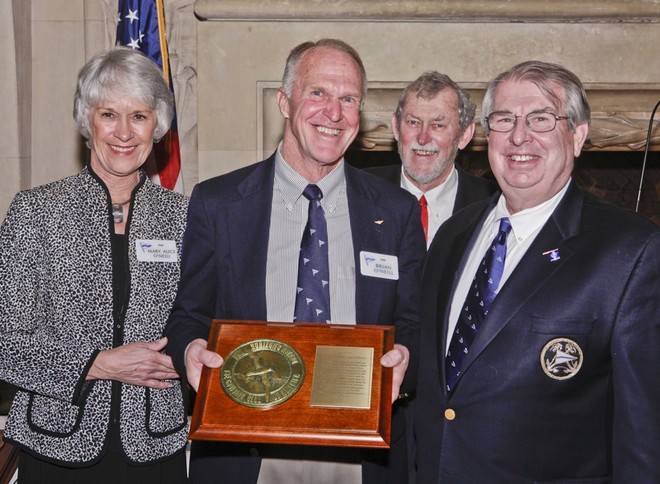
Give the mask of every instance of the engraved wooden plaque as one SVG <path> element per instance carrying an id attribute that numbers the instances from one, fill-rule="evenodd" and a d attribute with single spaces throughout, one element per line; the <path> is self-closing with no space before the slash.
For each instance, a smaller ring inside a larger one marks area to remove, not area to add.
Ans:
<path id="1" fill-rule="evenodd" d="M 249 321 L 213 320 L 207 347 L 226 359 L 220 369 L 203 368 L 191 423 L 190 439 L 260 443 L 297 444 L 328 446 L 388 448 L 390 444 L 392 369 L 381 367 L 380 357 L 394 346 L 394 330 L 393 326 L 281 323 Z"/>

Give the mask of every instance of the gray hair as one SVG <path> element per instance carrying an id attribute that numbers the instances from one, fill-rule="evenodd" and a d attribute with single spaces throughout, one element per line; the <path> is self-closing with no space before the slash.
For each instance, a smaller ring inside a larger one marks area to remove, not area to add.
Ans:
<path id="1" fill-rule="evenodd" d="M 294 85 L 297 80 L 297 69 L 302 59 L 306 53 L 316 48 L 328 48 L 337 50 L 346 53 L 355 61 L 359 68 L 362 88 L 361 93 L 361 108 L 364 103 L 367 91 L 367 80 L 366 71 L 362 61 L 359 55 L 355 49 L 345 42 L 337 39 L 325 38 L 315 42 L 309 41 L 299 44 L 291 50 L 287 58 L 282 81 L 282 88 L 286 97 L 290 99 L 292 94 Z"/>
<path id="2" fill-rule="evenodd" d="M 87 141 L 88 147 L 91 140 L 91 131 L 89 112 L 101 102 L 117 95 L 125 95 L 133 97 L 155 111 L 156 125 L 153 141 L 158 142 L 170 128 L 174 110 L 174 98 L 158 66 L 141 52 L 127 47 L 117 46 L 97 54 L 85 64 L 79 72 L 74 100 L 73 116 L 80 133 Z"/>
<path id="3" fill-rule="evenodd" d="M 465 130 L 468 126 L 474 122 L 476 107 L 475 103 L 471 99 L 468 93 L 457 84 L 448 76 L 435 71 L 430 71 L 424 73 L 405 88 L 399 99 L 398 104 L 394 113 L 397 121 L 397 125 L 400 125 L 402 112 L 405 104 L 410 96 L 415 95 L 419 98 L 430 100 L 434 98 L 443 90 L 448 89 L 454 92 L 457 96 L 458 106 L 459 124 L 462 130 Z"/>
<path id="4" fill-rule="evenodd" d="M 586 123 L 590 123 L 591 110 L 584 87 L 576 75 L 561 65 L 533 60 L 518 64 L 510 69 L 496 76 L 487 86 L 482 104 L 481 123 L 487 135 L 489 130 L 487 120 L 492 111 L 496 89 L 501 82 L 508 81 L 526 81 L 535 84 L 547 97 L 558 111 L 563 109 L 568 118 L 568 126 L 571 131 L 575 130 L 576 126 Z M 561 99 L 556 92 L 554 84 L 562 87 L 566 94 L 566 99 Z M 558 115 L 564 115 L 559 111 Z"/>

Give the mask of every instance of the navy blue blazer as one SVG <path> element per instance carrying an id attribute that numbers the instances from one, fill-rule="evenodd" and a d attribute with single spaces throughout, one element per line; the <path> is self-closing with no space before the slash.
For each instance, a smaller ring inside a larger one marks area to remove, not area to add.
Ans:
<path id="1" fill-rule="evenodd" d="M 417 441 L 419 483 L 468 483 L 569 482 L 660 482 L 660 234 L 660 228 L 645 219 L 597 199 L 572 183 L 566 194 L 498 294 L 482 328 L 469 351 L 462 374 L 451 394 L 446 393 L 444 355 L 452 294 L 483 220 L 496 203 L 497 197 L 471 205 L 448 220 L 440 230 L 425 265 L 422 286 L 420 363 L 418 379 L 415 430 Z M 571 340 L 581 351 L 579 370 L 571 378 L 555 379 L 544 348 L 554 339 Z"/>
<path id="2" fill-rule="evenodd" d="M 265 290 L 267 249 L 274 179 L 274 155 L 267 160 L 203 182 L 196 186 L 191 196 L 186 233 L 184 237 L 179 291 L 165 333 L 169 340 L 167 350 L 181 375 L 185 375 L 184 352 L 188 344 L 196 338 L 208 338 L 211 319 L 265 320 L 267 315 Z M 411 368 L 416 366 L 418 339 L 418 314 L 419 282 L 425 247 L 418 206 L 414 197 L 385 181 L 344 164 L 346 186 L 356 266 L 356 320 L 360 324 L 394 325 L 396 342 L 405 345 L 411 352 Z M 236 475 L 242 478 L 226 482 L 256 482 L 260 461 L 254 457 L 258 452 L 252 447 L 241 449 L 237 444 L 217 445 L 209 454 L 230 452 L 240 458 L 222 462 L 223 475 L 233 475 L 230 467 L 235 465 Z M 399 281 L 364 276 L 360 274 L 359 251 L 366 251 L 398 256 Z M 365 475 L 365 482 L 378 482 Z M 392 439 L 395 433 L 393 422 Z"/>

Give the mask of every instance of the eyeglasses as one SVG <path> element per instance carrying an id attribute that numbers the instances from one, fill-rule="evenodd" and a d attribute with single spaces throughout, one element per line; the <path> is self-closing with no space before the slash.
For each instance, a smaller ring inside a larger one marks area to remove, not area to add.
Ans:
<path id="1" fill-rule="evenodd" d="M 492 113 L 486 118 L 489 130 L 503 133 L 512 131 L 515 128 L 518 118 L 525 117 L 526 125 L 534 132 L 541 133 L 551 131 L 555 129 L 558 120 L 566 120 L 570 118 L 566 116 L 558 116 L 553 113 L 541 111 L 534 111 L 524 116 L 516 115 L 506 112 L 498 112 Z"/>

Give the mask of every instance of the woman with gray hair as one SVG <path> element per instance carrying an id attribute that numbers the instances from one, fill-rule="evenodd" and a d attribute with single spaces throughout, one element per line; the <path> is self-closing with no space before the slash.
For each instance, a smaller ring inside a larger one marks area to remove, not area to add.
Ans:
<path id="1" fill-rule="evenodd" d="M 180 253 L 188 202 L 186 197 L 151 183 L 142 168 L 154 145 L 169 129 L 173 113 L 173 98 L 159 68 L 142 53 L 120 46 L 94 56 L 79 72 L 73 115 L 91 153 L 89 164 L 77 175 L 21 192 L 15 196 L 0 231 L 0 377 L 18 388 L 5 428 L 5 439 L 21 449 L 18 474 L 21 483 L 178 483 L 186 481 L 185 448 L 188 428 L 180 381 L 170 358 L 161 352 L 167 341 L 161 335 L 178 286 Z"/>

